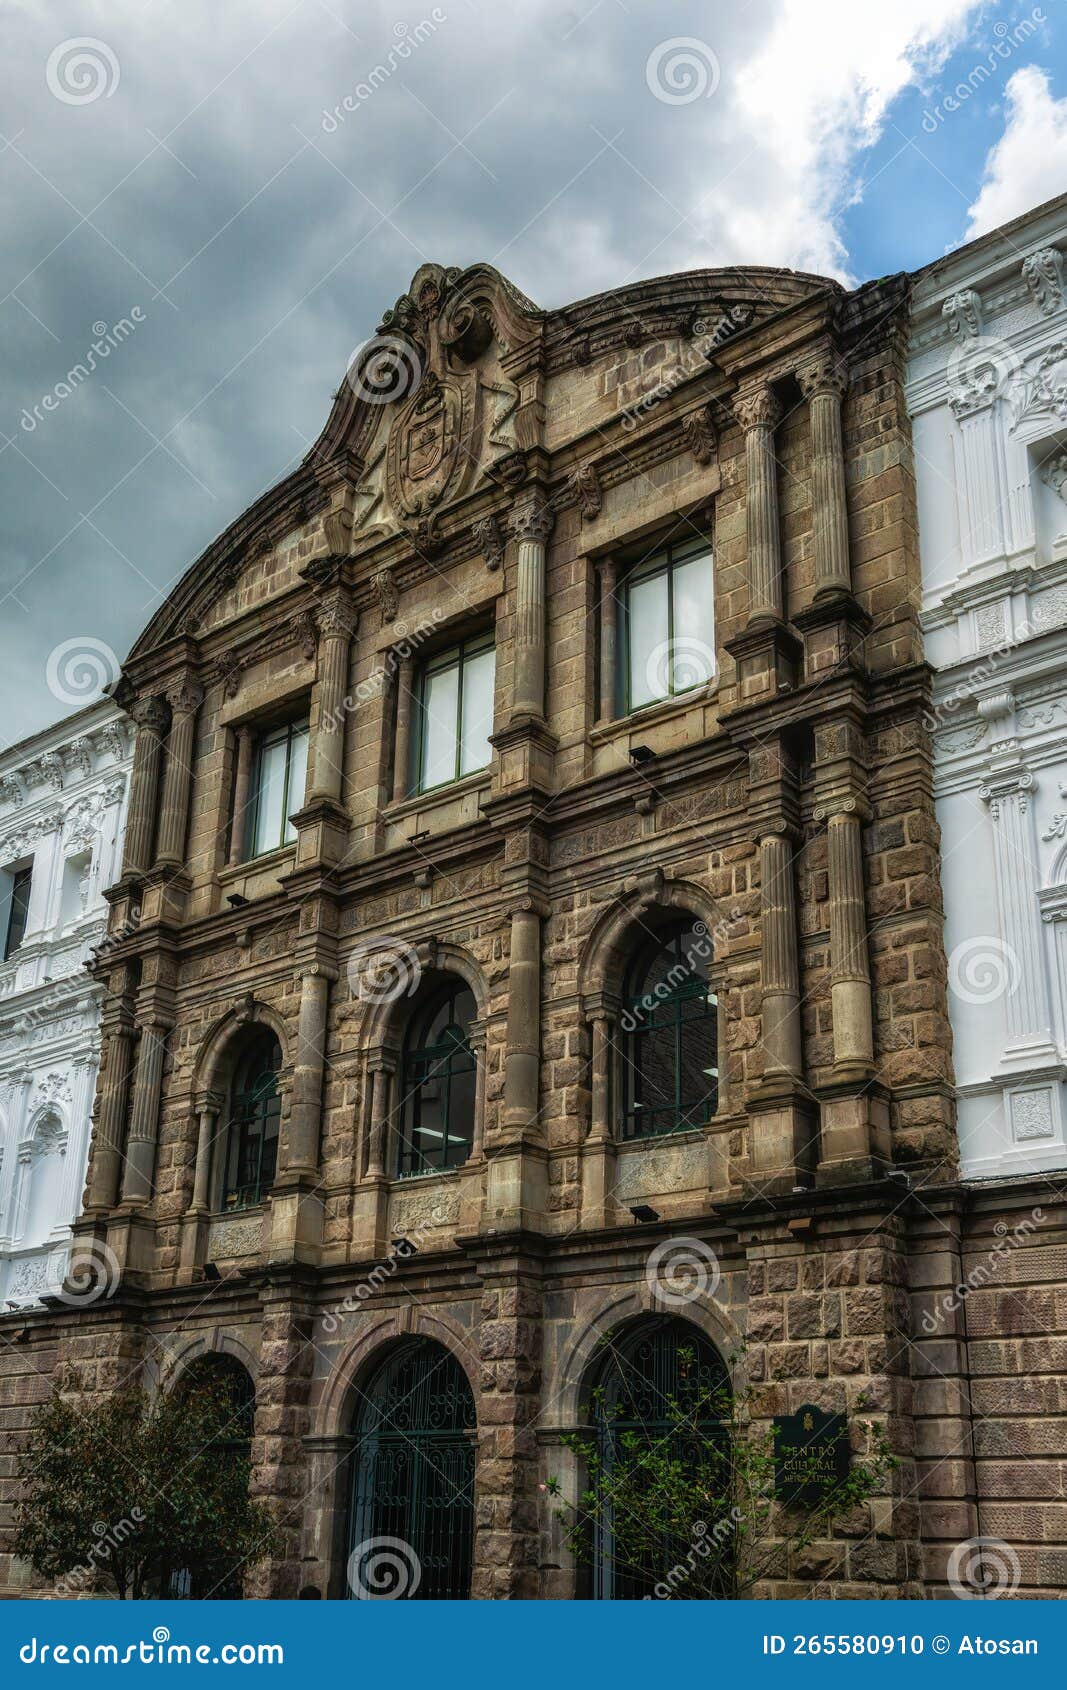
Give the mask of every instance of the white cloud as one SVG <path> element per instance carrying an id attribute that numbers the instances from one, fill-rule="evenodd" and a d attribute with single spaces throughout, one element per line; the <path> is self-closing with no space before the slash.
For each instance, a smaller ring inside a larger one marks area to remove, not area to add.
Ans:
<path id="1" fill-rule="evenodd" d="M 1008 112 L 1004 132 L 986 158 L 981 189 L 970 209 L 966 240 L 971 240 L 1062 193 L 1067 183 L 1067 98 L 1057 100 L 1052 96 L 1048 75 L 1033 65 L 1016 70 L 1006 85 Z"/>

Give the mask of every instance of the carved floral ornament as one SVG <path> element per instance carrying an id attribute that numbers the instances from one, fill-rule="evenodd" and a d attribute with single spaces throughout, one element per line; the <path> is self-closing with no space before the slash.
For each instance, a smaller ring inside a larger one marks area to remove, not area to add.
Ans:
<path id="1" fill-rule="evenodd" d="M 1064 295 L 1063 270 L 1063 257 L 1056 248 L 1049 247 L 1031 254 L 1023 261 L 1022 275 L 1039 310 L 1045 315 L 1051 315 L 1062 307 Z"/>

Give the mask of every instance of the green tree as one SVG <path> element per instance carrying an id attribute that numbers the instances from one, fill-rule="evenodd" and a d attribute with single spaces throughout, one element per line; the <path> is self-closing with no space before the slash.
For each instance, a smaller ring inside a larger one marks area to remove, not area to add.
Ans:
<path id="1" fill-rule="evenodd" d="M 739 1599 L 768 1577 L 787 1577 L 796 1553 L 832 1535 L 833 1521 L 854 1511 L 873 1494 L 885 1491 L 895 1462 L 882 1429 L 869 1421 L 860 1426 L 865 1453 L 852 1459 L 847 1476 L 823 1484 L 818 1501 L 790 1502 L 777 1495 L 773 1431 L 754 1422 L 751 1391 L 734 1393 L 720 1383 L 703 1384 L 691 1354 L 681 1352 L 682 1388 L 657 1409 L 656 1429 L 612 1428 L 613 1411 L 601 1389 L 593 1392 L 593 1407 L 602 1432 L 580 1431 L 562 1439 L 584 1468 L 585 1486 L 575 1505 L 564 1501 L 560 1479 L 552 1478 L 547 1488 L 561 1502 L 556 1511 L 568 1550 L 579 1564 L 592 1564 L 609 1545 L 616 1588 L 633 1597 L 646 1595 L 674 1599 Z M 791 1465 L 797 1486 L 816 1479 L 818 1451 L 799 1449 Z"/>
<path id="2" fill-rule="evenodd" d="M 189 1571 L 198 1594 L 209 1595 L 238 1585 L 244 1569 L 276 1550 L 276 1530 L 264 1508 L 249 1499 L 250 1456 L 243 1412 L 226 1380 L 197 1383 L 193 1389 L 149 1396 L 140 1391 L 121 1391 L 88 1408 L 75 1406 L 57 1391 L 33 1416 L 29 1437 L 17 1460 L 22 1495 L 16 1507 L 13 1551 L 66 1594 L 102 1590 L 124 1599 L 170 1594 L 176 1576 Z"/>

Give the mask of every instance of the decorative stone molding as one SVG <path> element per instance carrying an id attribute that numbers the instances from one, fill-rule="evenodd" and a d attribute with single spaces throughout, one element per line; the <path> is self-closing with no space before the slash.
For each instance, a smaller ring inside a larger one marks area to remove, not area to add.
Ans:
<path id="1" fill-rule="evenodd" d="M 975 340 L 981 332 L 982 303 L 979 294 L 971 289 L 963 289 L 946 299 L 942 308 L 942 314 L 952 337 L 959 341 Z"/>
<path id="2" fill-rule="evenodd" d="M 553 529 L 555 521 L 555 510 L 542 492 L 534 491 L 513 506 L 509 523 L 510 531 L 519 542 L 530 541 L 542 544 L 546 543 Z"/>
<path id="3" fill-rule="evenodd" d="M 848 369 L 837 356 L 828 351 L 797 369 L 797 378 L 803 397 L 808 400 L 819 394 L 826 393 L 840 400 L 848 386 Z"/>
<path id="4" fill-rule="evenodd" d="M 216 1220 L 212 1222 L 208 1233 L 207 1256 L 210 1261 L 235 1259 L 258 1255 L 262 1251 L 263 1235 L 263 1217 L 258 1214 Z"/>
<path id="5" fill-rule="evenodd" d="M 1051 315 L 1062 307 L 1064 290 L 1063 279 L 1063 257 L 1057 248 L 1048 247 L 1031 254 L 1022 263 L 1022 276 L 1039 310 L 1046 316 Z"/>
<path id="6" fill-rule="evenodd" d="M 16 808 L 21 807 L 23 800 L 23 791 L 19 780 L 11 773 L 0 775 L 0 803 L 10 803 Z"/>
<path id="7" fill-rule="evenodd" d="M 683 438 L 695 461 L 700 467 L 705 467 L 713 462 L 717 454 L 717 432 L 709 408 L 705 406 L 685 417 L 682 424 Z"/>
<path id="8" fill-rule="evenodd" d="M 229 698 L 235 697 L 239 689 L 243 670 L 246 662 L 245 656 L 232 647 L 221 652 L 216 665 L 216 677 L 223 687 L 225 696 Z"/>
<path id="9" fill-rule="evenodd" d="M 474 524 L 472 532 L 476 544 L 481 550 L 485 558 L 486 566 L 491 572 L 502 568 L 505 552 L 505 537 L 496 514 L 491 514 Z"/>
<path id="10" fill-rule="evenodd" d="M 578 497 L 583 521 L 595 520 L 600 514 L 602 507 L 602 493 L 597 468 L 594 463 L 587 463 L 577 467 L 571 476 L 570 488 Z"/>
<path id="11" fill-rule="evenodd" d="M 775 429 L 782 417 L 782 407 L 770 386 L 761 386 L 735 396 L 733 402 L 733 411 L 742 430 L 747 433 L 754 429 Z"/>
<path id="12" fill-rule="evenodd" d="M 382 624 L 390 623 L 396 619 L 399 609 L 399 596 L 392 570 L 387 568 L 379 571 L 372 576 L 371 584 L 380 608 Z"/>

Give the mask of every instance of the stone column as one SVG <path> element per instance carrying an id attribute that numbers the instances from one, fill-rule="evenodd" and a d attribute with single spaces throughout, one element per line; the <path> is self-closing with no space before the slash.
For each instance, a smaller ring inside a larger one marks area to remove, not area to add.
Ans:
<path id="1" fill-rule="evenodd" d="M 197 1099 L 198 1131 L 192 1200 L 187 1213 L 201 1215 L 210 1211 L 210 1178 L 212 1154 L 218 1118 L 221 1111 L 221 1099 L 212 1094 Z"/>
<path id="2" fill-rule="evenodd" d="M 832 1016 L 835 1078 L 863 1080 L 869 1075 L 873 1062 L 872 1011 L 862 853 L 861 818 L 853 801 L 848 801 L 842 809 L 828 816 L 828 865 Z M 816 810 L 816 820 L 824 818 L 826 811 Z"/>
<path id="3" fill-rule="evenodd" d="M 581 1212 L 583 1228 L 597 1228 L 614 1224 L 615 1206 L 612 1194 L 615 1183 L 616 1151 L 612 1114 L 613 1070 L 615 1059 L 616 1010 L 614 1005 L 598 1002 L 588 1009 L 591 1034 L 591 1105 L 589 1133 L 581 1148 Z"/>
<path id="4" fill-rule="evenodd" d="M 802 1068 L 797 928 L 791 842 L 784 833 L 771 833 L 760 839 L 761 901 L 761 1003 L 764 1080 L 800 1076 Z"/>
<path id="5" fill-rule="evenodd" d="M 809 406 L 812 476 L 813 536 L 816 596 L 851 592 L 841 401 L 848 382 L 844 366 L 830 352 L 798 370 L 798 381 Z"/>
<path id="6" fill-rule="evenodd" d="M 204 691 L 195 681 L 186 679 L 167 691 L 166 699 L 171 711 L 171 722 L 167 745 L 160 811 L 159 832 L 156 859 L 159 864 L 178 865 L 183 863 L 191 782 L 195 719 Z"/>
<path id="7" fill-rule="evenodd" d="M 159 798 L 159 776 L 162 742 L 168 719 L 167 707 L 161 698 L 149 697 L 137 701 L 130 711 L 137 728 L 132 768 L 123 865 L 124 874 L 144 874 L 152 865 L 152 849 Z"/>
<path id="8" fill-rule="evenodd" d="M 122 1203 L 144 1204 L 151 1200 L 159 1122 L 165 1043 L 169 1027 L 161 1022 L 150 1022 L 143 1028 L 138 1050 L 122 1187 Z"/>
<path id="9" fill-rule="evenodd" d="M 91 1209 L 111 1209 L 117 1201 L 130 1076 L 133 1022 L 124 1015 L 106 1036 L 99 1080 L 96 1129 L 93 1135 L 89 1170 L 84 1207 Z"/>
<path id="10" fill-rule="evenodd" d="M 536 490 L 517 501 L 511 516 L 511 530 L 518 542 L 518 558 L 513 648 L 514 654 L 512 717 L 530 716 L 543 720 L 545 701 L 545 573 L 547 541 L 554 524 L 554 513 L 541 491 Z"/>
<path id="11" fill-rule="evenodd" d="M 317 617 L 319 632 L 317 686 L 318 715 L 313 748 L 313 776 L 309 798 L 340 801 L 343 775 L 347 688 L 351 642 L 358 621 L 351 609 L 350 595 L 346 587 L 338 585 L 325 592 Z"/>
<path id="12" fill-rule="evenodd" d="M 1007 1039 L 1002 1061 L 1009 1067 L 1024 1067 L 1031 1062 L 1056 1060 L 1052 1037 L 1049 983 L 1042 937 L 1035 868 L 1040 859 L 1034 822 L 1035 775 L 1010 751 L 987 777 L 979 793 L 988 806 L 992 825 L 995 888 L 998 919 L 993 931 L 1001 940 L 972 941 L 960 949 L 959 973 L 965 988 L 984 966 L 1003 981 Z M 981 700 L 978 711 L 997 734 L 1011 730 L 1015 702 L 1006 694 Z"/>
<path id="13" fill-rule="evenodd" d="M 411 749 L 412 691 L 414 663 L 410 654 L 400 658 L 396 674 L 397 708 L 394 747 L 392 797 L 393 803 L 401 803 L 408 795 L 411 776 Z"/>
<path id="14" fill-rule="evenodd" d="M 306 966 L 301 973 L 301 990 L 298 1023 L 296 1060 L 294 1065 L 287 1155 L 280 1173 L 314 1175 L 318 1168 L 327 1009 L 330 983 L 337 976 L 333 970 L 317 963 Z"/>
<path id="15" fill-rule="evenodd" d="M 745 436 L 747 569 L 750 587 L 749 626 L 754 622 L 783 619 L 783 602 L 774 433 L 781 416 L 781 407 L 772 389 L 762 386 L 738 395 L 734 402 L 734 410 Z"/>
<path id="16" fill-rule="evenodd" d="M 228 863 L 231 868 L 238 865 L 244 860 L 244 845 L 247 826 L 247 818 L 253 751 L 253 730 L 249 724 L 240 724 L 236 730 L 237 754 Z"/>
<path id="17" fill-rule="evenodd" d="M 618 706 L 617 643 L 618 606 L 616 597 L 617 569 L 613 558 L 602 558 L 598 564 L 600 583 L 600 678 L 599 717 L 601 721 L 609 721 L 615 718 Z"/>
<path id="18" fill-rule="evenodd" d="M 385 1173 L 385 1157 L 388 1132 L 390 1082 L 393 1065 L 383 1057 L 377 1057 L 370 1068 L 371 1090 L 367 1176 L 371 1178 L 383 1178 Z"/>
<path id="19" fill-rule="evenodd" d="M 511 914 L 509 985 L 503 1105 L 503 1127 L 518 1135 L 536 1126 L 539 1098 L 541 945 L 541 914 L 530 902 L 525 902 Z"/>

